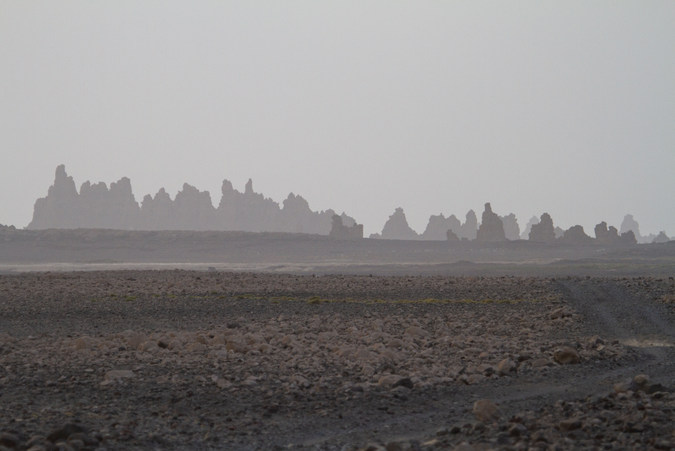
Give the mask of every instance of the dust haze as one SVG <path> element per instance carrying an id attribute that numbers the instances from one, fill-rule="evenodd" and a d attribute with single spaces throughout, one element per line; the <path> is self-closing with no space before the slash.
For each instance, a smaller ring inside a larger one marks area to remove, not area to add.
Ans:
<path id="1" fill-rule="evenodd" d="M 619 449 L 675 449 L 671 415 L 675 410 L 675 248 L 675 89 L 675 3 L 667 1 L 469 2 L 176 2 L 0 1 L 0 448 L 13 450 L 178 449 L 434 450 Z"/>

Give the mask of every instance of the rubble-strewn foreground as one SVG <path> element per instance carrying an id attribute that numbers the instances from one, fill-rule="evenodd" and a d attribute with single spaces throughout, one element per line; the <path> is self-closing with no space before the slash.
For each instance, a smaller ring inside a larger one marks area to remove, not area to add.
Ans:
<path id="1" fill-rule="evenodd" d="M 672 279 L 579 279 L 320 276 L 173 271 L 122 271 L 118 272 L 47 273 L 0 276 L 0 449 L 206 449 L 528 449 L 613 448 L 672 449 L 675 445 L 673 302 L 675 287 Z M 634 312 L 630 327 L 625 312 Z"/>

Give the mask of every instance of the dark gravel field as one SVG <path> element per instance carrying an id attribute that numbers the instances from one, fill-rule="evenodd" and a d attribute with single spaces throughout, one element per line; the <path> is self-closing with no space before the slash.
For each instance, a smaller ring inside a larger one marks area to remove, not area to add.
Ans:
<path id="1" fill-rule="evenodd" d="M 0 276 L 0 449 L 445 449 L 673 449 L 675 445 L 675 308 L 675 283 L 672 278 L 370 276 L 300 275 L 171 270 L 31 273 Z"/>

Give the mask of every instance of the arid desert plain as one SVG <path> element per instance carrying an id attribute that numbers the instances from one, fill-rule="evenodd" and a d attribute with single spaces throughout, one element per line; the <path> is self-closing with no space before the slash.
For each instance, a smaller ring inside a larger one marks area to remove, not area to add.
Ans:
<path id="1" fill-rule="evenodd" d="M 127 270 L 78 272 L 23 272 L 0 275 L 0 449 L 374 449 L 672 449 L 675 445 L 675 335 L 674 330 L 675 280 L 666 276 L 611 277 L 607 276 L 422 276 L 299 274 L 170 270 Z"/>

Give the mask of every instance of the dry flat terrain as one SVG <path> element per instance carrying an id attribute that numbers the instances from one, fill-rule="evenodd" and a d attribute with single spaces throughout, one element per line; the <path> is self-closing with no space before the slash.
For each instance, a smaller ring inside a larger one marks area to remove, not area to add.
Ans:
<path id="1" fill-rule="evenodd" d="M 571 449 L 672 449 L 675 445 L 675 330 L 675 283 L 671 277 L 589 278 L 289 275 L 176 270 L 17 274 L 0 276 L 0 449 Z"/>

